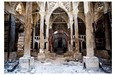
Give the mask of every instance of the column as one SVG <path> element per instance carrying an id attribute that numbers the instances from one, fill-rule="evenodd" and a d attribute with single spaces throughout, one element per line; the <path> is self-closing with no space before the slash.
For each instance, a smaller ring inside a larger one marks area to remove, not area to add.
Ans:
<path id="1" fill-rule="evenodd" d="M 85 21 L 86 25 L 86 49 L 87 47 L 86 52 L 87 53 L 86 56 L 83 57 L 83 62 L 86 68 L 86 69 L 91 70 L 98 70 L 99 69 L 99 65 L 98 58 L 94 56 L 94 43 L 93 30 L 92 26 L 93 20 L 93 16 L 91 11 L 92 7 L 90 4 L 90 2 L 84 2 L 84 7 L 85 19 L 86 23 Z"/>
<path id="2" fill-rule="evenodd" d="M 79 12 L 75 13 L 74 14 L 74 19 L 75 31 L 75 43 L 76 51 L 80 52 L 79 51 L 79 39 L 78 35 L 79 37 L 78 32 L 78 28 L 77 17 L 77 13 Z"/>
<path id="3" fill-rule="evenodd" d="M 77 19 L 79 10 L 78 9 L 78 5 L 79 3 L 72 2 L 73 4 L 73 13 L 74 25 L 75 31 L 74 29 L 75 33 L 75 45 L 76 49 L 75 50 L 79 52 L 79 39 L 78 35 L 79 37 L 78 28 L 78 20 Z"/>
<path id="4" fill-rule="evenodd" d="M 71 27 L 69 23 L 67 23 L 68 27 L 68 35 L 69 33 L 68 42 L 68 51 L 72 50 L 71 49 Z"/>
<path id="5" fill-rule="evenodd" d="M 44 8 L 46 8 L 45 12 L 46 12 L 45 18 L 46 30 L 46 51 L 50 50 L 49 49 L 49 15 L 50 15 L 48 10 L 49 4 L 48 6 L 48 1 L 45 5 L 46 7 Z"/>
<path id="6" fill-rule="evenodd" d="M 46 30 L 46 49 L 48 52 L 49 48 L 48 50 L 49 46 L 49 38 L 48 40 L 49 36 L 49 20 L 47 18 L 46 23 L 46 27 L 47 25 Z M 48 20 L 48 21 L 47 22 L 47 20 Z"/>
<path id="7" fill-rule="evenodd" d="M 24 56 L 26 57 L 30 57 L 30 52 L 31 38 L 31 34 L 32 28 L 31 30 L 32 26 L 31 22 L 31 18 L 32 14 L 31 16 L 32 12 L 32 4 L 33 3 L 30 2 L 26 3 L 26 9 L 25 22 L 25 35 L 24 48 Z"/>
<path id="8" fill-rule="evenodd" d="M 71 35 L 70 33 L 71 39 L 70 51 L 74 50 L 73 49 L 73 26 L 72 28 L 73 22 L 73 15 L 74 14 L 70 13 L 70 19 L 69 23 L 70 27 L 70 31 Z"/>
<path id="9" fill-rule="evenodd" d="M 43 30 L 44 26 L 44 22 L 45 10 L 45 4 L 46 3 L 42 2 L 40 8 L 40 13 L 39 11 L 40 15 L 40 48 L 39 52 L 42 53 L 44 48 L 44 28 Z"/>
<path id="10" fill-rule="evenodd" d="M 16 33 L 15 29 L 16 30 L 15 17 L 14 16 L 10 14 L 10 34 L 9 47 L 9 59 L 16 59 L 16 55 L 15 44 L 15 38 L 16 34 L 15 31 Z"/>
<path id="11" fill-rule="evenodd" d="M 35 27 L 34 25 L 33 32 L 33 50 L 35 46 Z"/>
<path id="12" fill-rule="evenodd" d="M 30 56 L 30 50 L 31 40 L 31 36 L 32 28 L 31 30 L 32 24 L 31 22 L 32 18 L 31 20 L 32 12 L 32 2 L 27 2 L 26 5 L 26 9 L 25 22 L 25 35 L 24 48 L 24 56 L 19 59 L 20 72 L 30 72 L 34 67 L 34 58 Z"/>
<path id="13" fill-rule="evenodd" d="M 92 21 L 92 13 L 91 13 L 89 8 L 87 9 L 89 9 L 87 13 L 85 13 L 86 27 L 86 42 L 87 52 L 87 56 L 91 56 L 89 57 L 94 56 L 94 39 L 93 34 Z M 86 3 L 89 5 L 91 3 Z M 84 2 L 84 4 L 85 4 L 85 3 Z M 85 7 L 86 7 L 86 6 L 85 5 Z"/>
<path id="14" fill-rule="evenodd" d="M 81 39 L 80 44 L 81 42 L 81 49 L 80 47 L 82 53 L 83 51 L 83 41 Z"/>
<path id="15" fill-rule="evenodd" d="M 78 10 L 75 10 L 73 14 L 74 18 L 74 26 L 75 30 L 74 28 L 75 34 L 75 51 L 74 55 L 79 59 L 81 59 L 81 57 L 82 57 L 80 52 L 79 49 L 79 39 L 78 35 L 79 37 L 78 32 L 78 25 L 77 18 Z"/>
<path id="16" fill-rule="evenodd" d="M 111 45 L 110 36 L 111 36 L 110 33 L 111 35 L 110 30 L 110 25 L 109 18 L 108 14 L 105 14 L 105 19 L 104 17 L 105 21 L 104 19 L 105 23 L 104 21 L 105 27 L 105 37 L 106 43 L 105 47 L 106 45 L 106 50 L 111 50 L 111 46 L 110 43 Z"/>
<path id="17" fill-rule="evenodd" d="M 104 15 L 104 20 L 105 32 L 105 37 L 106 43 L 105 47 L 106 45 L 106 50 L 111 50 L 111 39 L 110 41 L 111 36 L 110 38 L 111 34 L 110 36 L 111 32 L 110 29 L 111 29 L 110 25 L 110 21 L 109 16 L 107 13 L 108 7 L 108 3 L 105 2 L 104 5 L 105 8 L 104 9 L 105 17 Z"/>
<path id="18" fill-rule="evenodd" d="M 43 30 L 44 24 L 44 14 L 41 13 L 40 16 L 41 14 L 40 21 L 40 48 L 39 52 L 41 53 L 42 50 L 43 52 L 44 46 L 44 34 Z"/>
<path id="19" fill-rule="evenodd" d="M 70 51 L 74 50 L 73 49 L 73 30 L 72 25 L 74 24 L 70 24 L 71 28 L 71 40 Z"/>

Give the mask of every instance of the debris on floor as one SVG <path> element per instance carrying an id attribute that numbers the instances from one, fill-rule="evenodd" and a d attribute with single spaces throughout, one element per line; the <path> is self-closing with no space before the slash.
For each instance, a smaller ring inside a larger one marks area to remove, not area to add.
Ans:
<path id="1" fill-rule="evenodd" d="M 58 58 L 54 60 L 50 59 L 40 60 L 35 60 L 34 65 L 35 66 L 34 69 L 27 73 L 35 74 L 38 73 L 36 74 L 41 73 L 106 73 L 101 69 L 97 70 L 99 71 L 89 70 L 89 71 L 83 68 L 83 66 L 82 62 L 78 61 L 72 61 L 74 60 L 70 61 L 66 61 L 64 58 L 60 57 L 62 58 Z M 19 66 L 17 61 L 13 62 L 14 61 L 10 62 L 7 62 L 7 67 L 5 67 L 5 73 L 9 73 L 13 74 L 18 73 L 20 74 L 21 73 L 19 67 Z M 8 65 L 12 66 L 11 68 L 12 70 L 12 68 L 14 69 L 12 71 L 8 71 L 9 69 Z M 14 67 L 14 65 L 17 65 L 18 65 L 17 67 L 13 68 Z"/>

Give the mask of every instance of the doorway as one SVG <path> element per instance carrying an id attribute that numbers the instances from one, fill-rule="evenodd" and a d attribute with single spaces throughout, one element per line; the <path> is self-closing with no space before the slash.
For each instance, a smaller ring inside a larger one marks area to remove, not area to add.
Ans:
<path id="1" fill-rule="evenodd" d="M 63 33 L 55 33 L 57 34 L 53 34 L 53 38 L 52 45 L 53 49 L 52 47 L 54 53 L 62 55 L 60 54 L 62 54 L 66 53 L 68 49 L 67 42 L 68 44 L 67 40 L 67 36 Z"/>

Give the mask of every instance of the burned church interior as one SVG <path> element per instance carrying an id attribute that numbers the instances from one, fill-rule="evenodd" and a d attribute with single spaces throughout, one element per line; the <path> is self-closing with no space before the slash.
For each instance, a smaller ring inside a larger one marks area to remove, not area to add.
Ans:
<path id="1" fill-rule="evenodd" d="M 99 72 L 97 71 L 100 70 L 100 72 L 107 73 L 112 73 L 112 2 L 103 2 L 97 1 L 93 2 L 73 1 L 64 1 L 59 2 L 51 1 L 29 1 L 31 2 L 21 1 L 15 2 L 9 1 L 5 1 L 4 4 L 4 65 L 5 73 L 9 73 L 9 72 L 13 73 L 18 68 L 17 73 L 23 73 L 27 72 L 34 73 L 39 73 L 38 66 L 36 65 L 43 64 L 48 64 L 52 65 L 60 62 L 66 65 L 66 64 L 73 63 L 71 64 L 78 67 L 78 68 L 78 69 L 75 69 L 74 73 L 79 73 L 83 72 L 87 73 L 87 71 L 91 70 L 95 70 L 95 72 Z M 79 68 L 78 65 L 78 63 L 81 64 L 81 68 Z M 58 73 L 62 73 L 62 71 L 58 71 Z M 79 70 L 79 69 L 84 70 L 79 72 Z M 42 70 L 44 71 L 42 72 L 48 72 L 46 71 Z"/>

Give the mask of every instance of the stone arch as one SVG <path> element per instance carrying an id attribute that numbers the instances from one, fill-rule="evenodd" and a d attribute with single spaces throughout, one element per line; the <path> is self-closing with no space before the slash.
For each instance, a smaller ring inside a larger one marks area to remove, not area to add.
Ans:
<path id="1" fill-rule="evenodd" d="M 64 8 L 58 7 L 54 9 L 50 15 L 49 20 L 50 23 L 52 21 L 51 18 L 52 15 L 54 11 L 58 9 L 61 9 L 67 14 L 65 14 L 60 17 L 64 20 L 66 20 L 64 21 L 68 24 L 66 25 L 70 25 L 68 23 L 70 18 L 69 17 L 68 12 L 65 12 L 67 11 L 63 9 Z M 57 18 L 56 16 L 53 20 L 53 21 Z M 52 23 L 48 24 L 50 25 L 51 28 Z M 63 16 L 63 17 L 62 18 L 62 16 Z"/>
<path id="2" fill-rule="evenodd" d="M 51 25 L 53 30 L 54 31 L 59 30 L 63 30 L 67 32 L 68 28 L 68 26 L 66 22 L 62 17 L 57 17 L 59 18 L 55 18 L 52 23 Z M 65 22 L 63 23 L 55 23 L 57 22 Z M 62 20 L 59 20 L 60 19 Z"/>
<path id="3" fill-rule="evenodd" d="M 32 11 L 32 17 L 34 25 L 36 25 L 36 23 L 40 20 L 40 16 L 42 16 L 38 13 L 36 13 L 40 11 L 40 9 L 39 4 L 37 2 L 33 2 L 32 5 L 33 10 Z"/>
<path id="4" fill-rule="evenodd" d="M 57 15 L 53 20 L 53 23 L 58 17 Z M 64 20 L 65 20 L 66 24 L 67 22 L 67 21 L 64 17 L 60 17 Z M 51 25 L 53 24 L 52 22 Z"/>
<path id="5" fill-rule="evenodd" d="M 57 3 L 49 13 L 47 17 L 47 21 L 48 19 L 50 22 L 50 18 L 54 10 L 55 10 L 60 7 L 62 9 L 67 13 L 69 19 L 70 15 L 68 12 L 68 11 L 62 3 Z M 50 26 L 49 25 L 49 27 L 50 27 Z"/>
<path id="6" fill-rule="evenodd" d="M 33 12 L 38 12 L 40 9 L 40 7 L 38 3 L 37 2 L 33 2 L 32 4 Z M 35 11 L 35 9 L 36 9 L 36 10 Z"/>
<path id="7" fill-rule="evenodd" d="M 57 52 L 56 52 L 57 48 L 55 48 L 55 47 L 59 46 L 58 42 L 59 43 L 58 40 L 55 40 L 57 38 L 58 39 L 58 38 L 62 38 L 62 44 L 60 44 L 60 47 L 61 45 L 64 45 L 64 46 L 61 47 L 65 47 L 65 49 L 64 48 L 60 50 L 63 50 L 63 53 L 67 52 L 68 51 L 68 42 L 69 42 L 68 37 L 69 37 L 68 34 L 65 31 L 59 30 L 58 31 L 54 31 L 54 33 L 52 34 L 52 39 L 51 40 L 53 41 L 51 42 L 51 51 L 54 52 L 57 54 Z M 63 42 L 65 42 L 65 45 L 63 44 Z M 60 36 L 57 35 L 60 34 Z M 60 40 L 61 43 L 61 40 Z M 61 35 L 63 35 L 61 36 Z M 56 43 L 54 44 L 54 43 Z M 64 40 L 63 40 L 64 39 Z M 59 49 L 59 48 L 58 48 Z M 62 53 L 61 54 L 62 54 Z"/>
<path id="8" fill-rule="evenodd" d="M 95 34 L 95 39 L 96 39 L 95 42 L 96 43 L 96 48 L 97 50 L 105 50 L 106 49 L 106 37 L 108 37 L 109 40 L 110 40 L 109 44 L 111 46 L 111 42 L 113 42 L 111 41 L 112 40 L 112 34 L 111 34 L 112 32 L 111 31 L 112 31 L 111 20 L 110 19 L 111 19 L 111 15 L 110 14 L 111 14 L 111 12 L 104 13 L 95 21 L 95 24 L 94 24 L 94 34 Z M 99 41 L 99 39 L 102 39 Z M 101 43 L 101 45 L 98 44 Z M 98 40 L 97 42 L 96 40 Z M 109 36 L 106 36 L 109 35 Z M 108 23 L 106 24 L 106 23 Z M 107 24 L 109 24 L 107 25 Z M 106 34 L 108 34 L 106 35 Z"/>
<path id="9" fill-rule="evenodd" d="M 80 18 L 85 24 L 85 18 L 84 14 L 79 14 L 78 12 L 78 18 Z"/>
<path id="10" fill-rule="evenodd" d="M 98 12 L 96 15 L 96 17 L 94 19 L 95 22 L 99 20 L 100 20 L 100 19 L 104 14 L 104 12 Z"/>
<path id="11" fill-rule="evenodd" d="M 55 10 L 59 7 L 63 9 L 68 15 L 69 17 L 69 15 L 68 11 L 62 3 L 60 5 L 56 4 L 49 14 L 50 17 L 54 10 Z"/>
<path id="12" fill-rule="evenodd" d="M 112 7 L 109 1 L 108 3 L 106 2 L 100 2 L 104 5 L 102 5 L 99 4 L 95 6 L 99 6 L 97 7 L 94 6 L 94 9 L 99 8 L 99 12 L 98 10 L 97 13 L 95 15 L 94 20 L 95 22 L 99 20 L 103 15 L 109 12 L 111 12 L 111 7 Z M 100 7 L 104 6 L 103 7 L 103 8 Z M 93 4 L 95 5 L 96 3 Z M 98 3 L 100 3 L 99 1 Z M 107 5 L 107 6 L 106 7 L 106 5 Z"/>
<path id="13" fill-rule="evenodd" d="M 85 23 L 85 19 L 84 10 L 84 4 L 83 3 L 85 2 L 79 2 L 78 5 L 78 10 L 79 10 L 78 14 L 77 14 L 79 18 L 83 20 L 84 24 Z"/>
<path id="14" fill-rule="evenodd" d="M 38 13 L 36 14 L 32 14 L 33 19 L 33 23 L 35 26 L 37 22 L 40 21 L 40 16 L 42 16 Z"/>
<path id="15" fill-rule="evenodd" d="M 53 35 L 55 32 L 59 33 L 62 33 L 66 35 L 68 38 L 69 36 L 65 31 L 61 30 L 57 31 L 59 32 L 56 31 L 54 31 Z"/>
<path id="16" fill-rule="evenodd" d="M 99 21 L 101 18 L 103 16 L 108 13 L 112 13 L 111 12 L 111 11 L 106 10 L 108 11 L 106 11 L 107 13 L 102 12 L 102 11 L 97 13 L 95 18 L 94 19 L 95 22 Z"/>

